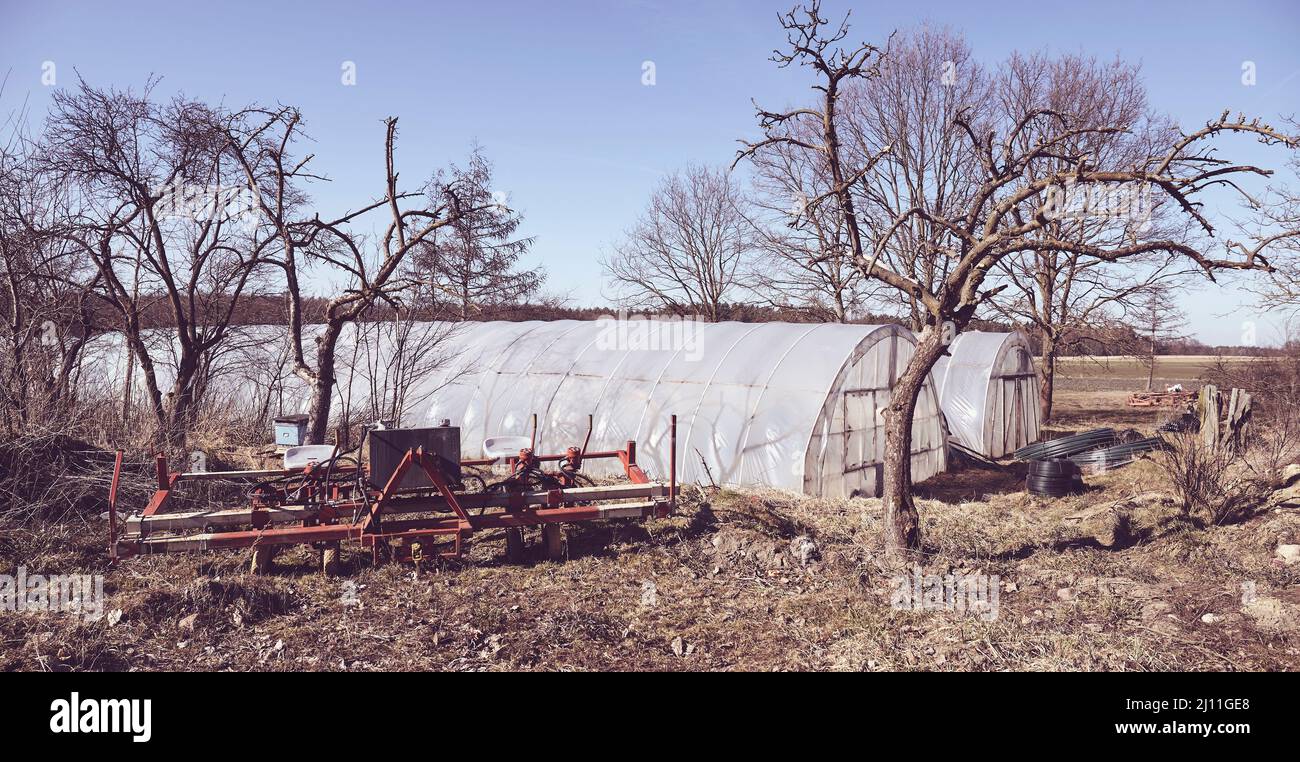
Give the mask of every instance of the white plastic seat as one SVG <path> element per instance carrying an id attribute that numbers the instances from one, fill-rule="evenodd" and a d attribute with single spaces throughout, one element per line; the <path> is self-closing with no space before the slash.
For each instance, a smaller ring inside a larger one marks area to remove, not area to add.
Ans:
<path id="1" fill-rule="evenodd" d="M 336 445 L 304 445 L 289 448 L 283 455 L 284 469 L 292 469 L 305 467 L 311 462 L 326 462 L 335 456 Z"/>
<path id="2" fill-rule="evenodd" d="M 531 441 L 529 437 L 519 436 L 494 436 L 486 438 L 483 442 L 483 451 L 487 457 L 499 459 L 518 456 L 520 450 L 531 446 Z"/>

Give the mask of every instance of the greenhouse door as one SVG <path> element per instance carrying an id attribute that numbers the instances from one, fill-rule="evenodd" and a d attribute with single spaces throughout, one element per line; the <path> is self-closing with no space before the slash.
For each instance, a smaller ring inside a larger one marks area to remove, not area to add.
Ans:
<path id="1" fill-rule="evenodd" d="M 1033 412 L 1030 406 L 1036 404 L 1033 391 L 1033 376 L 1013 376 L 999 379 L 999 395 L 992 419 L 995 428 L 991 443 L 990 457 L 1000 457 L 1036 441 L 1036 427 L 1031 425 L 1034 419 Z"/>
<path id="2" fill-rule="evenodd" d="M 888 406 L 890 394 L 888 389 L 856 389 L 843 391 L 843 451 L 842 468 L 846 495 L 878 496 L 882 481 L 884 432 L 877 412 Z"/>

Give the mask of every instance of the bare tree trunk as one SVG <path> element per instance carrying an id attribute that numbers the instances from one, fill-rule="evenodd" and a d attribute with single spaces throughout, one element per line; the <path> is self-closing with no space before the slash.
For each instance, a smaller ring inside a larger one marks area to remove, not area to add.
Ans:
<path id="1" fill-rule="evenodd" d="M 133 392 L 132 385 L 135 368 L 136 357 L 134 344 L 126 342 L 127 349 L 126 370 L 124 378 L 121 419 L 124 428 L 129 424 L 131 416 L 131 405 Z M 142 255 L 137 248 L 131 294 L 132 304 L 137 304 L 139 297 L 140 273 Z"/>
<path id="2" fill-rule="evenodd" d="M 328 424 L 331 412 L 333 379 L 325 374 L 320 374 L 314 382 L 309 412 L 309 424 L 307 436 L 307 444 L 324 444 L 328 433 Z"/>
<path id="3" fill-rule="evenodd" d="M 892 393 L 892 399 L 886 413 L 886 430 L 883 497 L 886 546 L 890 553 L 914 551 L 920 547 L 919 521 L 911 491 L 911 462 L 912 424 L 919 396 L 934 364 L 943 353 L 942 330 L 933 326 L 926 326 L 919 335 L 915 353 L 896 383 Z"/>
<path id="4" fill-rule="evenodd" d="M 1146 388 L 1148 392 L 1152 391 L 1154 376 L 1154 370 L 1156 362 L 1156 343 L 1153 337 L 1150 343 L 1150 350 L 1148 368 L 1148 378 Z"/>
<path id="5" fill-rule="evenodd" d="M 1053 409 L 1055 366 L 1057 355 L 1056 339 L 1044 330 L 1042 338 L 1039 373 L 1040 383 L 1039 393 L 1040 413 L 1040 425 L 1047 425 L 1051 420 Z"/>
<path id="6" fill-rule="evenodd" d="M 179 363 L 175 380 L 171 391 L 168 395 L 169 402 L 165 436 L 167 444 L 176 451 L 182 451 L 185 446 L 187 433 L 193 418 L 195 394 L 193 383 L 196 371 L 194 360 L 187 356 Z"/>
<path id="7" fill-rule="evenodd" d="M 152 413 L 156 430 L 153 437 L 159 442 L 168 442 L 168 432 L 170 428 L 170 420 L 161 389 L 158 384 L 154 363 L 141 337 L 142 333 L 138 320 L 128 319 L 124 324 L 122 330 L 124 338 L 131 350 L 139 365 L 145 386 L 146 400 Z"/>
<path id="8" fill-rule="evenodd" d="M 318 340 L 317 347 L 317 369 L 312 380 L 312 395 L 310 404 L 307 443 L 314 444 L 324 444 L 329 431 L 329 427 L 333 388 L 336 382 L 335 361 L 337 342 L 342 330 L 342 323 L 329 322 Z"/>
<path id="9" fill-rule="evenodd" d="M 132 384 L 135 371 L 135 351 L 133 346 L 128 343 L 127 350 L 126 369 L 124 379 L 121 409 L 121 421 L 124 427 L 129 424 L 131 416 Z"/>
<path id="10" fill-rule="evenodd" d="M 12 378 L 9 383 L 9 391 L 13 399 L 13 404 L 19 423 L 24 426 L 28 422 L 29 406 L 29 382 L 26 371 L 26 357 L 28 348 L 25 342 L 20 339 L 23 328 L 20 322 L 16 320 L 13 330 L 13 338 L 11 346 Z M 15 305 L 14 309 L 16 314 L 18 310 L 17 304 L 18 299 L 14 298 Z"/>

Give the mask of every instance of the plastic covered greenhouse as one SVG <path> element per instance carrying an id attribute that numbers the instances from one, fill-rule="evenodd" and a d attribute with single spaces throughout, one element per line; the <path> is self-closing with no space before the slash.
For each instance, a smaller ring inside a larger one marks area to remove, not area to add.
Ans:
<path id="1" fill-rule="evenodd" d="M 397 424 L 428 427 L 446 419 L 459 426 L 465 457 L 480 457 L 484 438 L 530 434 L 532 414 L 538 417 L 537 450 L 558 453 L 583 441 L 589 414 L 593 417 L 591 449 L 608 449 L 636 439 L 639 462 L 651 473 L 667 475 L 669 415 L 678 415 L 679 475 L 686 482 L 769 486 L 816 495 L 843 496 L 879 494 L 884 446 L 884 413 L 894 381 L 913 353 L 914 337 L 902 326 L 723 322 L 630 320 L 428 323 L 409 324 L 405 332 L 391 324 L 364 324 L 346 333 L 340 343 L 336 413 L 360 421 L 384 418 L 392 400 L 400 398 Z M 268 405 L 274 414 L 306 412 L 307 390 L 287 369 L 283 327 L 254 327 L 244 349 L 231 353 L 230 370 L 207 393 L 229 396 L 232 404 Z M 944 435 L 936 391 L 927 383 L 919 400 L 913 426 L 912 475 L 919 482 L 944 469 Z M 104 366 L 122 368 L 120 357 Z M 416 361 L 393 358 L 419 354 Z"/>
<path id="2" fill-rule="evenodd" d="M 941 357 L 932 372 L 951 437 L 960 445 L 991 458 L 1001 457 L 1038 440 L 1040 435 L 1038 395 L 1039 386 L 1032 359 L 1032 349 L 1022 333 L 965 332 L 958 335 L 949 348 L 949 356 Z"/>

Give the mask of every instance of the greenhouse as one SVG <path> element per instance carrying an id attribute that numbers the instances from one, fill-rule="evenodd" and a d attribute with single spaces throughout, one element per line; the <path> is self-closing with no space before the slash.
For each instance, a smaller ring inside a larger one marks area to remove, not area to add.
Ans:
<path id="1" fill-rule="evenodd" d="M 609 449 L 635 439 L 640 463 L 656 476 L 667 476 L 669 416 L 678 418 L 679 476 L 684 482 L 766 486 L 824 496 L 876 495 L 880 487 L 884 446 L 884 413 L 893 383 L 913 353 L 914 337 L 905 327 L 891 326 L 629 320 L 366 324 L 345 333 L 340 346 L 335 414 L 354 421 L 390 418 L 403 427 L 431 426 L 445 419 L 461 427 L 464 457 L 480 457 L 485 438 L 507 435 L 530 436 L 532 415 L 538 416 L 537 451 L 557 452 L 582 443 L 592 415 L 591 450 Z M 208 393 L 236 404 L 270 407 L 273 414 L 307 411 L 307 388 L 287 370 L 283 327 L 246 328 L 245 347 L 228 352 L 229 371 L 211 383 Z M 912 475 L 919 482 L 944 469 L 945 443 L 937 394 L 928 383 L 919 400 L 913 426 Z M 265 368 L 281 368 L 279 375 L 263 375 Z M 119 358 L 104 367 L 124 367 Z"/>
<path id="2" fill-rule="evenodd" d="M 951 438 L 959 445 L 990 458 L 999 458 L 1038 440 L 1040 434 L 1038 397 L 1039 387 L 1032 359 L 1032 349 L 1023 333 L 964 332 L 958 335 L 949 348 L 949 355 L 941 358 L 932 370 L 932 378 L 937 388 Z"/>
<path id="3" fill-rule="evenodd" d="M 528 434 L 532 413 L 538 414 L 538 449 L 552 452 L 582 441 L 588 414 L 594 415 L 593 447 L 603 448 L 636 439 L 641 462 L 658 474 L 665 474 L 669 415 L 677 414 L 681 476 L 685 482 L 762 485 L 819 495 L 877 494 L 884 443 L 883 410 L 893 381 L 912 354 L 913 336 L 898 326 L 612 320 L 466 324 L 452 339 L 469 350 L 422 382 L 440 387 L 412 422 L 448 419 L 461 426 L 466 448 L 493 434 Z M 914 422 L 913 473 L 918 482 L 943 469 L 943 439 L 936 394 L 927 385 Z"/>

